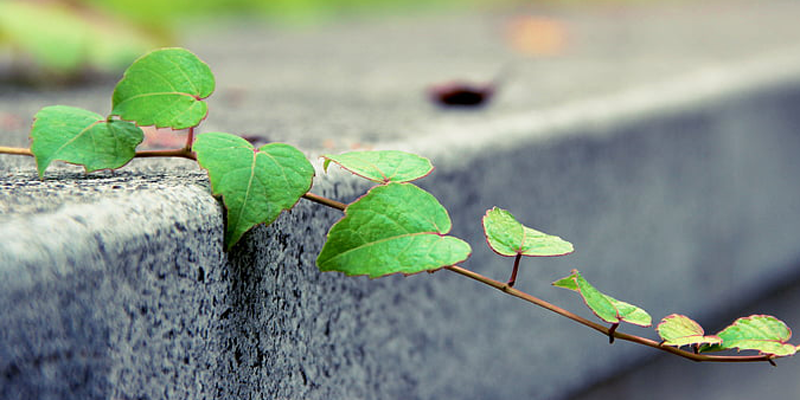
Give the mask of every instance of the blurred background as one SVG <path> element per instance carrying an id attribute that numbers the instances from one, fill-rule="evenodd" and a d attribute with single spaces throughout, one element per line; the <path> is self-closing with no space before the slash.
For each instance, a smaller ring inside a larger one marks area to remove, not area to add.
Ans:
<path id="1" fill-rule="evenodd" d="M 97 73 L 119 72 L 138 56 L 156 47 L 181 45 L 182 38 L 210 26 L 245 20 L 252 24 L 261 24 L 280 29 L 301 30 L 306 28 L 368 20 L 389 16 L 409 16 L 473 10 L 504 10 L 533 5 L 555 8 L 587 7 L 620 4 L 664 3 L 663 0 L 541 0 L 532 1 L 512 0 L 175 0 L 171 1 L 153 0 L 0 0 L 0 70 L 5 80 L 14 79 L 31 83 L 75 81 Z"/>

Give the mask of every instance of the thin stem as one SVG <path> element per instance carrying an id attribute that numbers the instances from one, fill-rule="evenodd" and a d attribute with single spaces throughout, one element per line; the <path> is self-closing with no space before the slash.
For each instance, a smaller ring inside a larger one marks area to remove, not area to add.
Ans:
<path id="1" fill-rule="evenodd" d="M 27 148 L 19 148 L 0 146 L 0 154 L 22 155 L 27 156 L 33 156 L 33 153 Z"/>
<path id="2" fill-rule="evenodd" d="M 511 276 L 507 283 L 508 287 L 513 287 L 515 283 L 517 277 L 519 266 L 520 261 L 522 256 L 522 253 L 517 253 L 514 262 Z"/>
<path id="3" fill-rule="evenodd" d="M 187 148 L 182 148 L 180 149 L 152 150 L 140 151 L 135 153 L 135 157 L 139 158 L 160 157 L 179 157 L 196 160 L 196 155 Z M 33 154 L 29 148 L 19 148 L 0 146 L 0 154 L 5 154 L 29 156 L 33 156 Z"/>
<path id="4" fill-rule="evenodd" d="M 308 200 L 333 208 L 338 209 L 341 211 L 345 211 L 347 205 L 343 203 L 330 199 L 308 192 L 302 196 Z"/>
<path id="5" fill-rule="evenodd" d="M 699 362 L 769 362 L 777 357 L 770 355 L 746 356 L 715 356 L 703 354 L 696 354 L 669 346 L 663 346 L 658 342 L 643 337 L 622 333 L 584 318 L 529 294 L 513 288 L 503 283 L 458 266 L 450 266 L 445 269 L 493 287 L 511 296 L 516 297 L 563 316 L 597 331 L 607 336 L 643 345 Z"/>
<path id="6" fill-rule="evenodd" d="M 140 158 L 163 157 L 181 157 L 197 161 L 195 153 L 191 151 L 191 141 L 187 140 L 187 147 L 177 149 L 153 150 L 139 151 L 135 153 L 135 157 Z M 343 203 L 330 199 L 308 192 L 302 196 L 311 201 L 342 211 L 346 209 L 347 205 Z M 33 156 L 32 152 L 28 149 L 22 148 L 16 148 L 0 146 L 0 154 L 7 154 Z M 193 130 L 190 128 L 189 136 L 193 135 Z"/>
<path id="7" fill-rule="evenodd" d="M 617 323 L 612 324 L 609 329 L 609 336 L 608 334 L 609 340 L 609 344 L 613 344 L 615 339 L 614 334 L 619 326 L 620 325 L 617 321 Z M 661 345 L 661 343 L 658 344 Z M 696 351 L 695 354 L 697 353 Z"/>
<path id="8" fill-rule="evenodd" d="M 188 128 L 188 132 L 186 144 L 185 143 L 184 149 L 191 151 L 194 139 L 194 132 L 195 126 Z"/>
<path id="9" fill-rule="evenodd" d="M 162 157 L 180 157 L 195 160 L 197 159 L 195 154 L 188 148 L 182 148 L 178 149 L 154 150 L 139 151 L 135 153 L 135 157 L 139 158 Z"/>

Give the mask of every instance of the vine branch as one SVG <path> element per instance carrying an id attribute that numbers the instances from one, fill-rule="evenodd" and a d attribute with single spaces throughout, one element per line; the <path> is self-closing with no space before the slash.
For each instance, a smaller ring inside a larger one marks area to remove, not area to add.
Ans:
<path id="1" fill-rule="evenodd" d="M 0 154 L 22 155 L 27 156 L 33 156 L 33 153 L 27 148 L 18 148 L 12 147 L 0 146 Z"/>
<path id="2" fill-rule="evenodd" d="M 196 160 L 196 155 L 188 148 L 184 147 L 179 149 L 151 150 L 137 151 L 135 154 L 135 158 L 166 157 L 178 157 Z M 0 154 L 20 155 L 33 157 L 34 155 L 29 148 L 21 148 L 0 146 Z"/>
<path id="3" fill-rule="evenodd" d="M 135 158 L 167 157 L 178 157 L 185 158 L 193 160 L 197 160 L 195 153 L 191 151 L 191 148 L 184 147 L 179 149 L 151 150 L 137 151 L 135 154 Z"/>
<path id="4" fill-rule="evenodd" d="M 506 294 L 523 300 L 560 315 L 599 332 L 608 337 L 612 343 L 614 338 L 639 344 L 698 362 L 768 362 L 774 365 L 775 356 L 769 355 L 739 356 L 716 356 L 685 351 L 675 347 L 663 345 L 659 342 L 639 336 L 618 332 L 614 326 L 610 328 L 580 316 L 537 297 L 512 287 L 514 282 L 503 283 L 462 267 L 455 265 L 444 268 L 450 271 L 490 286 Z M 343 203 L 308 192 L 303 197 L 313 202 L 344 211 L 347 206 Z"/>
<path id="5" fill-rule="evenodd" d="M 771 362 L 776 357 L 769 355 L 743 356 L 717 356 L 688 352 L 672 346 L 663 346 L 658 342 L 643 337 L 622 333 L 568 311 L 539 298 L 514 288 L 505 283 L 497 281 L 459 266 L 444 267 L 451 271 L 495 288 L 502 292 L 539 306 L 597 331 L 607 336 L 647 346 L 695 361 L 700 362 Z"/>
<path id="6" fill-rule="evenodd" d="M 308 192 L 302 196 L 302 197 L 310 201 L 343 211 L 345 211 L 347 205 L 343 203 L 314 194 L 310 192 Z"/>

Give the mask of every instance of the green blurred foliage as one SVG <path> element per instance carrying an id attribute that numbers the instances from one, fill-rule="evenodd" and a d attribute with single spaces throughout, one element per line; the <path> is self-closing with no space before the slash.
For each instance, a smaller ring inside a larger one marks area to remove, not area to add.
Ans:
<path id="1" fill-rule="evenodd" d="M 308 25 L 355 15 L 370 14 L 381 14 L 459 5 L 487 0 L 286 0 L 13 0 L 0 0 L 0 63 L 16 64 L 14 70 L 37 80 L 52 78 L 59 80 L 88 71 L 101 71 L 118 72 L 138 56 L 153 48 L 174 44 L 173 33 L 189 24 L 196 26 L 214 19 L 243 17 L 258 19 L 280 25 Z"/>
<path id="2" fill-rule="evenodd" d="M 3 59 L 4 52 L 23 74 L 34 74 L 37 79 L 69 76 L 88 71 L 101 71 L 118 72 L 140 55 L 153 48 L 176 44 L 173 33 L 191 26 L 199 26 L 214 20 L 243 17 L 265 21 L 274 25 L 289 26 L 303 26 L 356 17 L 395 14 L 414 14 L 434 10 L 459 10 L 477 6 L 528 5 L 541 3 L 565 6 L 616 3 L 648 3 L 660 0 L 0 0 L 0 68 L 9 58 Z"/>
<path id="3" fill-rule="evenodd" d="M 24 64 L 23 72 L 34 73 L 38 72 L 46 76 L 56 75 L 63 77 L 87 68 L 102 71 L 118 71 L 148 49 L 158 45 L 158 41 L 151 35 L 122 20 L 65 4 L 28 1 L 1 1 L 0 6 L 0 45 L 10 48 L 16 63 Z"/>
<path id="4" fill-rule="evenodd" d="M 81 2 L 100 8 L 112 13 L 123 14 L 142 24 L 151 25 L 172 24 L 188 17 L 228 16 L 247 15 L 282 24 L 313 23 L 359 14 L 378 14 L 398 11 L 461 6 L 479 3 L 490 3 L 490 0 L 173 0 L 169 1 L 159 0 L 81 0 Z"/>

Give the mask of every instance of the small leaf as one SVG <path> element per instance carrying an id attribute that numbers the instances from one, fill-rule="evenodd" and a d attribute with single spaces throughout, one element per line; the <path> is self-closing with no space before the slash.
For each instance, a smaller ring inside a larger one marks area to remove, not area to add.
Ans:
<path id="1" fill-rule="evenodd" d="M 602 293 L 595 288 L 584 279 L 577 270 L 572 270 L 572 274 L 555 282 L 551 283 L 555 286 L 579 292 L 584 301 L 596 316 L 609 323 L 615 324 L 621 321 L 644 327 L 652 325 L 652 318 L 647 312 L 640 308 L 625 302 L 620 301 Z"/>
<path id="2" fill-rule="evenodd" d="M 50 106 L 42 109 L 35 115 L 31 133 L 31 150 L 36 160 L 39 177 L 42 178 L 46 169 L 52 161 L 58 160 L 84 166 L 87 172 L 105 169 L 115 169 L 123 166 L 135 156 L 135 149 L 143 139 L 143 133 L 135 124 L 124 121 L 107 121 L 101 116 L 92 112 L 78 108 L 66 106 Z"/>
<path id="3" fill-rule="evenodd" d="M 722 344 L 710 346 L 705 346 L 699 351 L 717 351 L 736 348 L 740 350 L 756 350 L 763 354 L 768 354 L 778 356 L 787 356 L 794 355 L 797 350 L 795 346 L 786 343 L 791 337 L 791 331 L 784 322 L 772 316 L 764 315 L 754 315 L 740 318 L 717 334 L 722 340 Z"/>
<path id="4" fill-rule="evenodd" d="M 606 298 L 611 301 L 613 305 L 617 308 L 620 320 L 635 325 L 643 327 L 648 327 L 652 325 L 652 317 L 643 309 L 634 305 L 618 300 L 606 295 Z"/>
<path id="5" fill-rule="evenodd" d="M 226 246 L 229 250 L 247 230 L 260 223 L 271 224 L 282 211 L 290 209 L 310 188 L 315 171 L 302 152 L 287 144 L 277 143 L 266 144 L 257 150 L 248 142 L 240 137 L 225 133 L 205 133 L 199 135 L 193 146 L 199 164 L 208 171 L 213 194 L 222 196 L 227 212 Z"/>
<path id="6" fill-rule="evenodd" d="M 546 234 L 527 227 L 518 222 L 508 211 L 495 207 L 489 210 L 483 218 L 483 223 L 485 235 L 490 248 L 498 254 L 504 256 L 515 256 L 519 254 L 526 256 L 560 256 L 572 253 L 574 249 L 572 244 L 556 236 Z"/>
<path id="7" fill-rule="evenodd" d="M 139 58 L 126 71 L 122 79 L 115 88 L 112 101 L 112 115 L 116 115 L 125 120 L 133 121 L 142 126 L 170 127 L 177 130 L 197 126 L 207 116 L 207 104 L 201 100 L 211 95 L 215 86 L 214 78 L 209 66 L 187 50 L 179 48 L 168 48 L 153 51 Z"/>
<path id="8" fill-rule="evenodd" d="M 374 278 L 396 273 L 410 274 L 435 270 L 458 263 L 469 257 L 471 250 L 466 242 L 451 236 L 444 236 L 451 230 L 451 220 L 443 206 L 430 194 L 412 184 L 404 183 L 390 183 L 372 188 L 368 193 L 347 207 L 346 216 L 335 224 L 330 230 L 327 241 L 317 259 L 317 265 L 321 271 L 338 271 L 350 275 L 367 275 Z"/>
<path id="9" fill-rule="evenodd" d="M 322 156 L 325 160 L 323 167 L 326 172 L 330 163 L 334 162 L 350 172 L 369 180 L 381 183 L 396 182 L 407 182 L 421 178 L 427 175 L 433 170 L 433 166 L 428 159 L 414 154 L 392 150 L 384 151 L 360 151 L 350 152 L 338 155 L 326 155 Z"/>
<path id="10" fill-rule="evenodd" d="M 710 335 L 706 336 L 702 327 L 695 321 L 683 315 L 675 314 L 671 314 L 660 321 L 656 328 L 659 335 L 663 340 L 663 345 L 675 346 L 680 347 L 688 345 L 700 345 L 704 344 L 708 345 L 721 343 L 722 339 L 718 336 L 714 335 Z"/>

